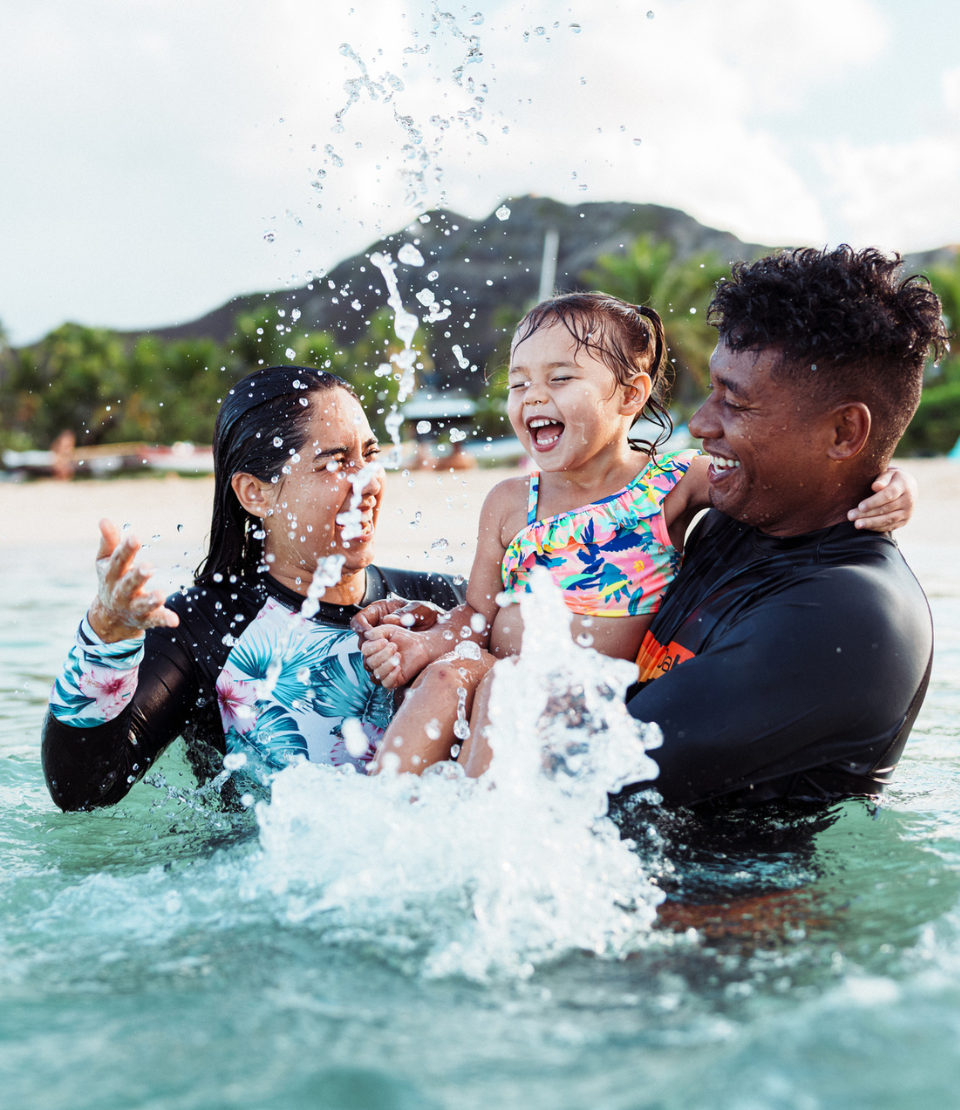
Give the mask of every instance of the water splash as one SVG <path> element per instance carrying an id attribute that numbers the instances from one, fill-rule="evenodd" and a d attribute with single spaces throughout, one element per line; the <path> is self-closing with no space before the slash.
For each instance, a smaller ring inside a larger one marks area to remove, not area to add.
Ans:
<path id="1" fill-rule="evenodd" d="M 371 780 L 350 770 L 305 763 L 285 769 L 274 779 L 271 800 L 257 804 L 262 854 L 245 883 L 246 897 L 259 898 L 269 892 L 283 921 L 311 924 L 343 943 L 367 945 L 429 977 L 455 975 L 484 980 L 495 974 L 528 978 L 539 964 L 579 949 L 618 959 L 647 945 L 661 894 L 606 814 L 607 792 L 627 782 L 650 778 L 657 770 L 644 749 L 659 743 L 659 735 L 629 718 L 622 701 L 623 689 L 636 672 L 632 665 L 577 648 L 569 639 L 569 615 L 555 587 L 543 576 L 521 603 L 527 631 L 519 660 L 501 665 L 494 683 L 493 767 L 482 780 L 466 780 L 458 764 L 440 763 L 419 778 L 385 772 Z"/>
<path id="2" fill-rule="evenodd" d="M 388 253 L 376 252 L 370 255 L 370 262 L 380 270 L 388 290 L 388 305 L 394 310 L 394 332 L 404 345 L 401 351 L 391 354 L 390 359 L 400 373 L 397 395 L 384 422 L 394 446 L 387 464 L 393 467 L 399 467 L 401 459 L 401 449 L 400 430 L 403 420 L 398 408 L 409 396 L 415 387 L 415 366 L 420 353 L 413 345 L 419 322 L 418 317 L 404 309 L 396 277 L 396 264 Z"/>

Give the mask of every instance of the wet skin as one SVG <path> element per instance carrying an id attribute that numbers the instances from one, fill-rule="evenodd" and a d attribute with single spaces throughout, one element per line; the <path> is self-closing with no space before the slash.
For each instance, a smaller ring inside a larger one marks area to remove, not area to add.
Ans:
<path id="1" fill-rule="evenodd" d="M 266 559 L 271 575 L 295 591 L 305 595 L 318 564 L 333 554 L 345 557 L 340 581 L 324 593 L 323 600 L 334 604 L 357 604 L 365 592 L 365 569 L 373 561 L 375 529 L 383 493 L 383 473 L 378 463 L 380 449 L 359 402 L 344 390 L 337 388 L 310 397 L 310 421 L 306 439 L 299 451 L 290 458 L 277 482 L 262 481 L 249 474 L 234 474 L 232 485 L 243 507 L 264 521 Z M 366 466 L 359 504 L 361 535 L 343 539 L 344 527 L 336 518 L 349 511 L 355 490 L 351 480 Z"/>
<path id="2" fill-rule="evenodd" d="M 776 351 L 733 351 L 721 341 L 710 359 L 710 396 L 688 423 L 691 434 L 703 441 L 703 450 L 712 458 L 708 472 L 710 504 L 735 519 L 775 536 L 802 535 L 846 520 L 851 506 L 870 490 L 869 465 L 860 457 L 869 436 L 871 417 L 866 405 L 854 401 L 824 411 L 805 397 L 799 384 L 773 376 Z"/>

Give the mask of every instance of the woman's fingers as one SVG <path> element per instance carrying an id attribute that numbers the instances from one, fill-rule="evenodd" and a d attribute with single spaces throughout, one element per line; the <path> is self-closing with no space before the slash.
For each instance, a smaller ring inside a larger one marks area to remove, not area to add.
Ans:
<path id="1" fill-rule="evenodd" d="M 112 521 L 105 519 L 100 521 L 101 538 L 96 563 L 99 582 L 97 598 L 88 615 L 94 630 L 108 642 L 133 637 L 150 627 L 175 627 L 180 624 L 177 614 L 165 608 L 163 595 L 158 591 L 147 591 L 145 587 L 155 570 L 147 564 L 138 565 L 134 560 L 142 544 L 131 534 L 123 535 Z"/>

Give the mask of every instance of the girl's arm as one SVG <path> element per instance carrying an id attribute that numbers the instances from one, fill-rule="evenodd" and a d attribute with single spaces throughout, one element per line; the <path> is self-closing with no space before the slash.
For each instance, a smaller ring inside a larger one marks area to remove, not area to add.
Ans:
<path id="1" fill-rule="evenodd" d="M 492 624 L 498 608 L 496 598 L 502 590 L 501 568 L 505 550 L 503 539 L 503 521 L 511 504 L 514 482 L 507 481 L 495 487 L 487 497 L 481 511 L 477 548 L 467 588 L 466 602 L 438 620 L 436 625 L 424 631 L 415 631 L 393 625 L 378 624 L 365 633 L 361 648 L 366 666 L 376 680 L 388 690 L 408 684 L 431 662 L 456 648 L 458 643 L 469 639 L 483 648 L 487 645 Z"/>
<path id="2" fill-rule="evenodd" d="M 890 466 L 872 483 L 873 495 L 863 501 L 848 513 L 848 519 L 854 522 L 856 527 L 880 531 L 891 531 L 902 527 L 911 519 L 917 498 L 917 482 L 912 473 L 899 467 Z"/>
<path id="3" fill-rule="evenodd" d="M 889 467 L 872 483 L 873 495 L 848 512 L 848 519 L 855 522 L 856 527 L 879 531 L 890 531 L 904 526 L 912 516 L 917 494 L 917 482 L 911 473 L 899 467 Z M 669 533 L 674 546 L 682 550 L 686 532 L 697 513 L 710 506 L 709 497 L 708 456 L 700 455 L 692 461 L 687 471 L 664 500 L 664 512 Z"/>

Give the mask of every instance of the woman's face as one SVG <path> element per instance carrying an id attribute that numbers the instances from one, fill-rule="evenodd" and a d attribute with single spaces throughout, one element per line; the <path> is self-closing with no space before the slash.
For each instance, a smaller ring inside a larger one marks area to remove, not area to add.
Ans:
<path id="1" fill-rule="evenodd" d="M 265 552 L 271 575 L 304 594 L 319 563 L 329 555 L 344 555 L 342 580 L 345 584 L 357 576 L 372 562 L 375 530 L 383 489 L 383 471 L 379 461 L 380 448 L 359 402 L 340 387 L 310 395 L 310 420 L 307 437 L 299 452 L 290 457 L 277 481 L 260 484 L 266 509 L 264 514 Z M 349 513 L 355 496 L 359 497 L 351 522 L 338 522 L 337 517 Z"/>

